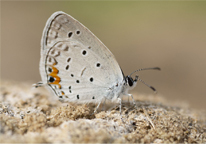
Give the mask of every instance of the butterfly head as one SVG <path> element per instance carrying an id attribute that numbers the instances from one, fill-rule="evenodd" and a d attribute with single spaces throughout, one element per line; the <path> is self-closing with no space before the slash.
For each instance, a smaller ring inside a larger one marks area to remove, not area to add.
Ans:
<path id="1" fill-rule="evenodd" d="M 136 85 L 138 80 L 138 76 L 136 74 L 135 78 L 136 79 L 134 79 L 129 75 L 125 77 L 125 82 L 126 80 L 125 84 L 127 85 L 128 89 L 133 89 Z"/>
<path id="2" fill-rule="evenodd" d="M 125 85 L 126 85 L 128 90 L 133 89 L 136 85 L 137 81 L 140 81 L 141 82 L 150 88 L 155 92 L 156 92 L 156 89 L 153 87 L 149 85 L 139 78 L 140 77 L 136 75 L 134 80 L 132 77 L 130 76 L 136 72 L 144 70 L 160 70 L 160 68 L 158 67 L 150 67 L 152 68 L 148 68 L 140 69 L 136 70 L 129 75 L 125 77 Z"/>

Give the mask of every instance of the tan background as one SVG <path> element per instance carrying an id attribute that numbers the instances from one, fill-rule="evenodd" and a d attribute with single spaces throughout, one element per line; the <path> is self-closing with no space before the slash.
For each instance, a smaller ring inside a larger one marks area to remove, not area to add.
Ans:
<path id="1" fill-rule="evenodd" d="M 40 45 L 41 35 L 47 19 L 53 12 L 61 10 L 71 15 L 82 23 L 87 27 L 112 51 L 126 75 L 139 68 L 158 66 L 162 68 L 162 72 L 154 71 L 145 71 L 139 72 L 140 78 L 149 84 L 154 86 L 158 90 L 159 94 L 170 100 L 189 102 L 193 108 L 206 108 L 206 40 L 206 2 L 143 2 L 139 1 L 135 2 L 85 2 L 81 1 L 77 2 L 73 1 L 63 2 L 24 2 L 26 1 L 18 2 L 1 2 L 1 78 L 4 80 L 13 80 L 21 82 L 38 82 L 40 78 L 38 67 L 40 56 Z M 141 93 L 152 94 L 152 91 L 139 82 L 134 91 Z"/>

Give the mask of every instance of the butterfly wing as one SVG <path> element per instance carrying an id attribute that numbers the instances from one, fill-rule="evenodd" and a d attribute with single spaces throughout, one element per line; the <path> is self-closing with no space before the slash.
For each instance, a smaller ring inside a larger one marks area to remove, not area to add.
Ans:
<path id="1" fill-rule="evenodd" d="M 117 83 L 121 83 L 123 80 L 123 76 L 120 68 L 114 56 L 104 44 L 91 32 L 84 26 L 79 22 L 69 15 L 63 12 L 55 12 L 48 20 L 44 29 L 41 44 L 41 50 L 40 71 L 43 83 L 44 83 L 58 96 L 60 100 L 66 101 L 77 102 L 98 102 L 105 97 L 110 99 L 114 96 L 109 92 L 109 88 L 113 86 Z"/>

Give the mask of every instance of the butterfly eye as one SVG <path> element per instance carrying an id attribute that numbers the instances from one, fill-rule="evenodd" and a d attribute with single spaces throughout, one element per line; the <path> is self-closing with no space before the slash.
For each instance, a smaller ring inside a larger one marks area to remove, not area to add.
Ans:
<path id="1" fill-rule="evenodd" d="M 128 76 L 127 77 L 127 81 L 130 87 L 132 87 L 134 82 L 132 78 Z"/>

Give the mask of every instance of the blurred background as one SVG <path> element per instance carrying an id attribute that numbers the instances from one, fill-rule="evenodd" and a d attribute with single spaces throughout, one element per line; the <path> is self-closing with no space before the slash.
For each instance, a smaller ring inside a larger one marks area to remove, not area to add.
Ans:
<path id="1" fill-rule="evenodd" d="M 143 71 L 139 72 L 140 78 L 157 89 L 159 94 L 169 100 L 188 102 L 191 107 L 199 109 L 206 109 L 206 2 L 202 1 L 196 2 L 179 2 L 175 1 L 161 2 L 149 1 L 145 2 L 141 1 L 112 1 L 98 2 L 92 1 L 88 2 L 84 1 L 64 1 L 60 2 L 50 1 L 27 2 L 3 1 L 1 4 L 1 80 L 10 80 L 20 82 L 30 82 L 35 83 L 41 80 L 39 72 L 40 48 L 40 42 L 43 29 L 47 20 L 54 11 L 63 11 L 69 14 L 78 20 L 93 32 L 111 51 L 115 56 L 119 64 L 126 75 L 137 69 L 157 66 L 161 67 L 162 71 Z M 152 94 L 153 92 L 143 84 L 139 83 L 133 92 Z"/>

